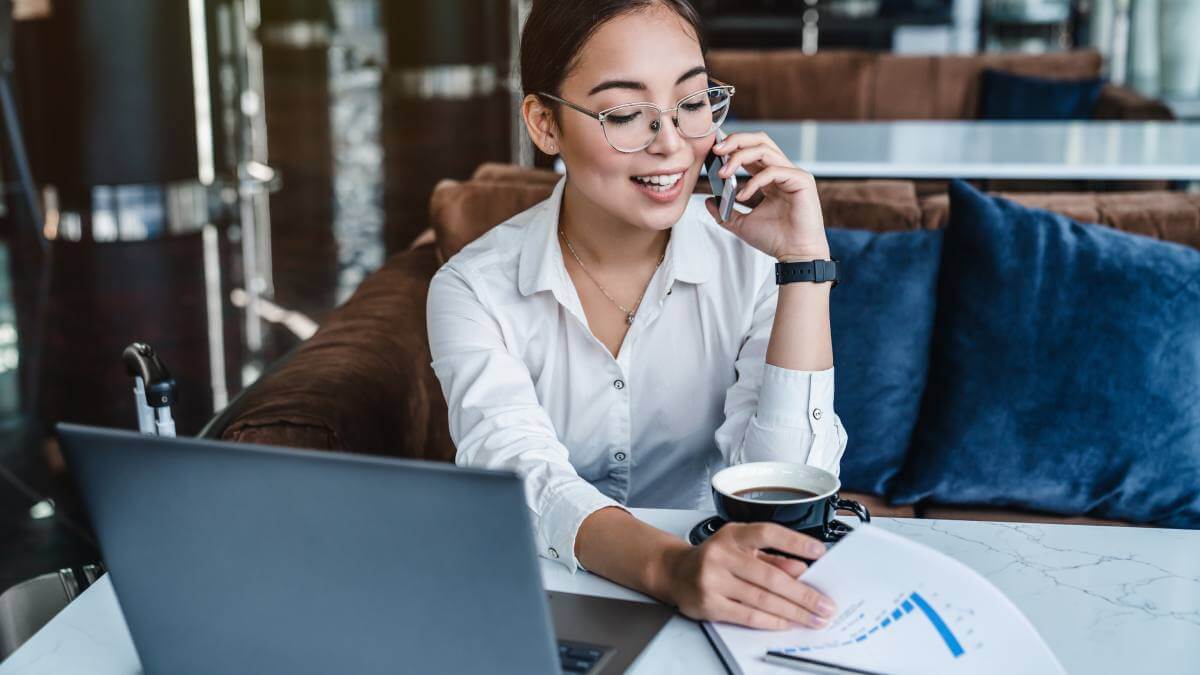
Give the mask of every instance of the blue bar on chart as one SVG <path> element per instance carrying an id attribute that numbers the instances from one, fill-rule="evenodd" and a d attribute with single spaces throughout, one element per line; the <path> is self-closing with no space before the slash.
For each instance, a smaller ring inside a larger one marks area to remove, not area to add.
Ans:
<path id="1" fill-rule="evenodd" d="M 922 610 L 945 642 L 951 653 L 955 657 L 961 656 L 965 651 L 951 630 L 936 611 L 923 598 L 919 593 L 913 592 L 910 597 L 912 601 L 918 608 Z"/>

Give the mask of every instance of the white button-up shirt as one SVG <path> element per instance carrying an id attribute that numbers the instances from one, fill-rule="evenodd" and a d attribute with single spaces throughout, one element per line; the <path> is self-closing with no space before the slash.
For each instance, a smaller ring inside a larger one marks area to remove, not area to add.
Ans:
<path id="1" fill-rule="evenodd" d="M 673 227 L 664 262 L 656 271 L 616 358 L 590 331 L 578 294 L 565 268 L 557 234 L 564 178 L 547 200 L 497 226 L 453 256 L 433 277 L 428 295 L 428 325 L 432 364 L 448 404 L 450 429 L 458 465 L 513 470 L 523 477 L 541 554 L 576 570 L 575 537 L 581 522 L 594 511 L 609 506 L 711 508 L 710 475 L 726 465 L 759 460 L 782 460 L 812 464 L 836 474 L 848 439 L 834 410 L 834 371 L 797 372 L 764 364 L 777 301 L 773 259 L 749 246 L 711 219 L 700 196 L 692 197 L 681 219 Z"/>

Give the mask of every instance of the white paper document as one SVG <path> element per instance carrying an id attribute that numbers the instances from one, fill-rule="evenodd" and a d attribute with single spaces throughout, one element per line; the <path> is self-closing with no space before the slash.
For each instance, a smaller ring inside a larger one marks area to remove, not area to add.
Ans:
<path id="1" fill-rule="evenodd" d="M 704 627 L 731 671 L 745 675 L 795 673 L 799 670 L 766 662 L 763 658 L 768 651 L 781 651 L 801 657 L 873 672 L 892 674 L 933 674 L 944 673 L 977 675 L 1022 673 L 1059 674 L 1066 672 L 1033 626 L 1017 607 L 983 576 L 938 551 L 870 525 L 859 525 L 800 577 L 832 599 L 839 610 L 825 629 L 796 628 L 782 631 L 761 631 L 720 623 L 704 623 Z"/>

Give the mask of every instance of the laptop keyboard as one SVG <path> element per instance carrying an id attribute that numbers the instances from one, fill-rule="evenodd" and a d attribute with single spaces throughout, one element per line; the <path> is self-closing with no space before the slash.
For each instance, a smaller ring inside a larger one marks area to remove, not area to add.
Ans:
<path id="1" fill-rule="evenodd" d="M 570 641 L 558 640 L 558 647 L 561 666 L 564 673 L 572 675 L 590 673 L 607 651 L 605 647 Z"/>

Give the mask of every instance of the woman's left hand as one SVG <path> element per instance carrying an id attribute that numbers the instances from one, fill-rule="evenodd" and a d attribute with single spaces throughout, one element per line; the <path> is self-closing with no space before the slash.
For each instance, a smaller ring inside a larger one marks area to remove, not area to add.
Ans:
<path id="1" fill-rule="evenodd" d="M 774 142 L 763 132 L 738 132 L 730 135 L 712 148 L 714 153 L 725 158 L 725 165 L 717 174 L 726 181 L 742 166 L 752 175 L 747 182 L 738 186 L 737 201 L 746 202 L 760 190 L 764 198 L 748 213 L 740 213 L 734 210 L 729 220 L 721 224 L 753 247 L 782 261 L 825 259 L 830 257 L 821 208 L 813 176 L 792 164 Z M 717 197 L 706 200 L 706 207 L 719 223 Z"/>

